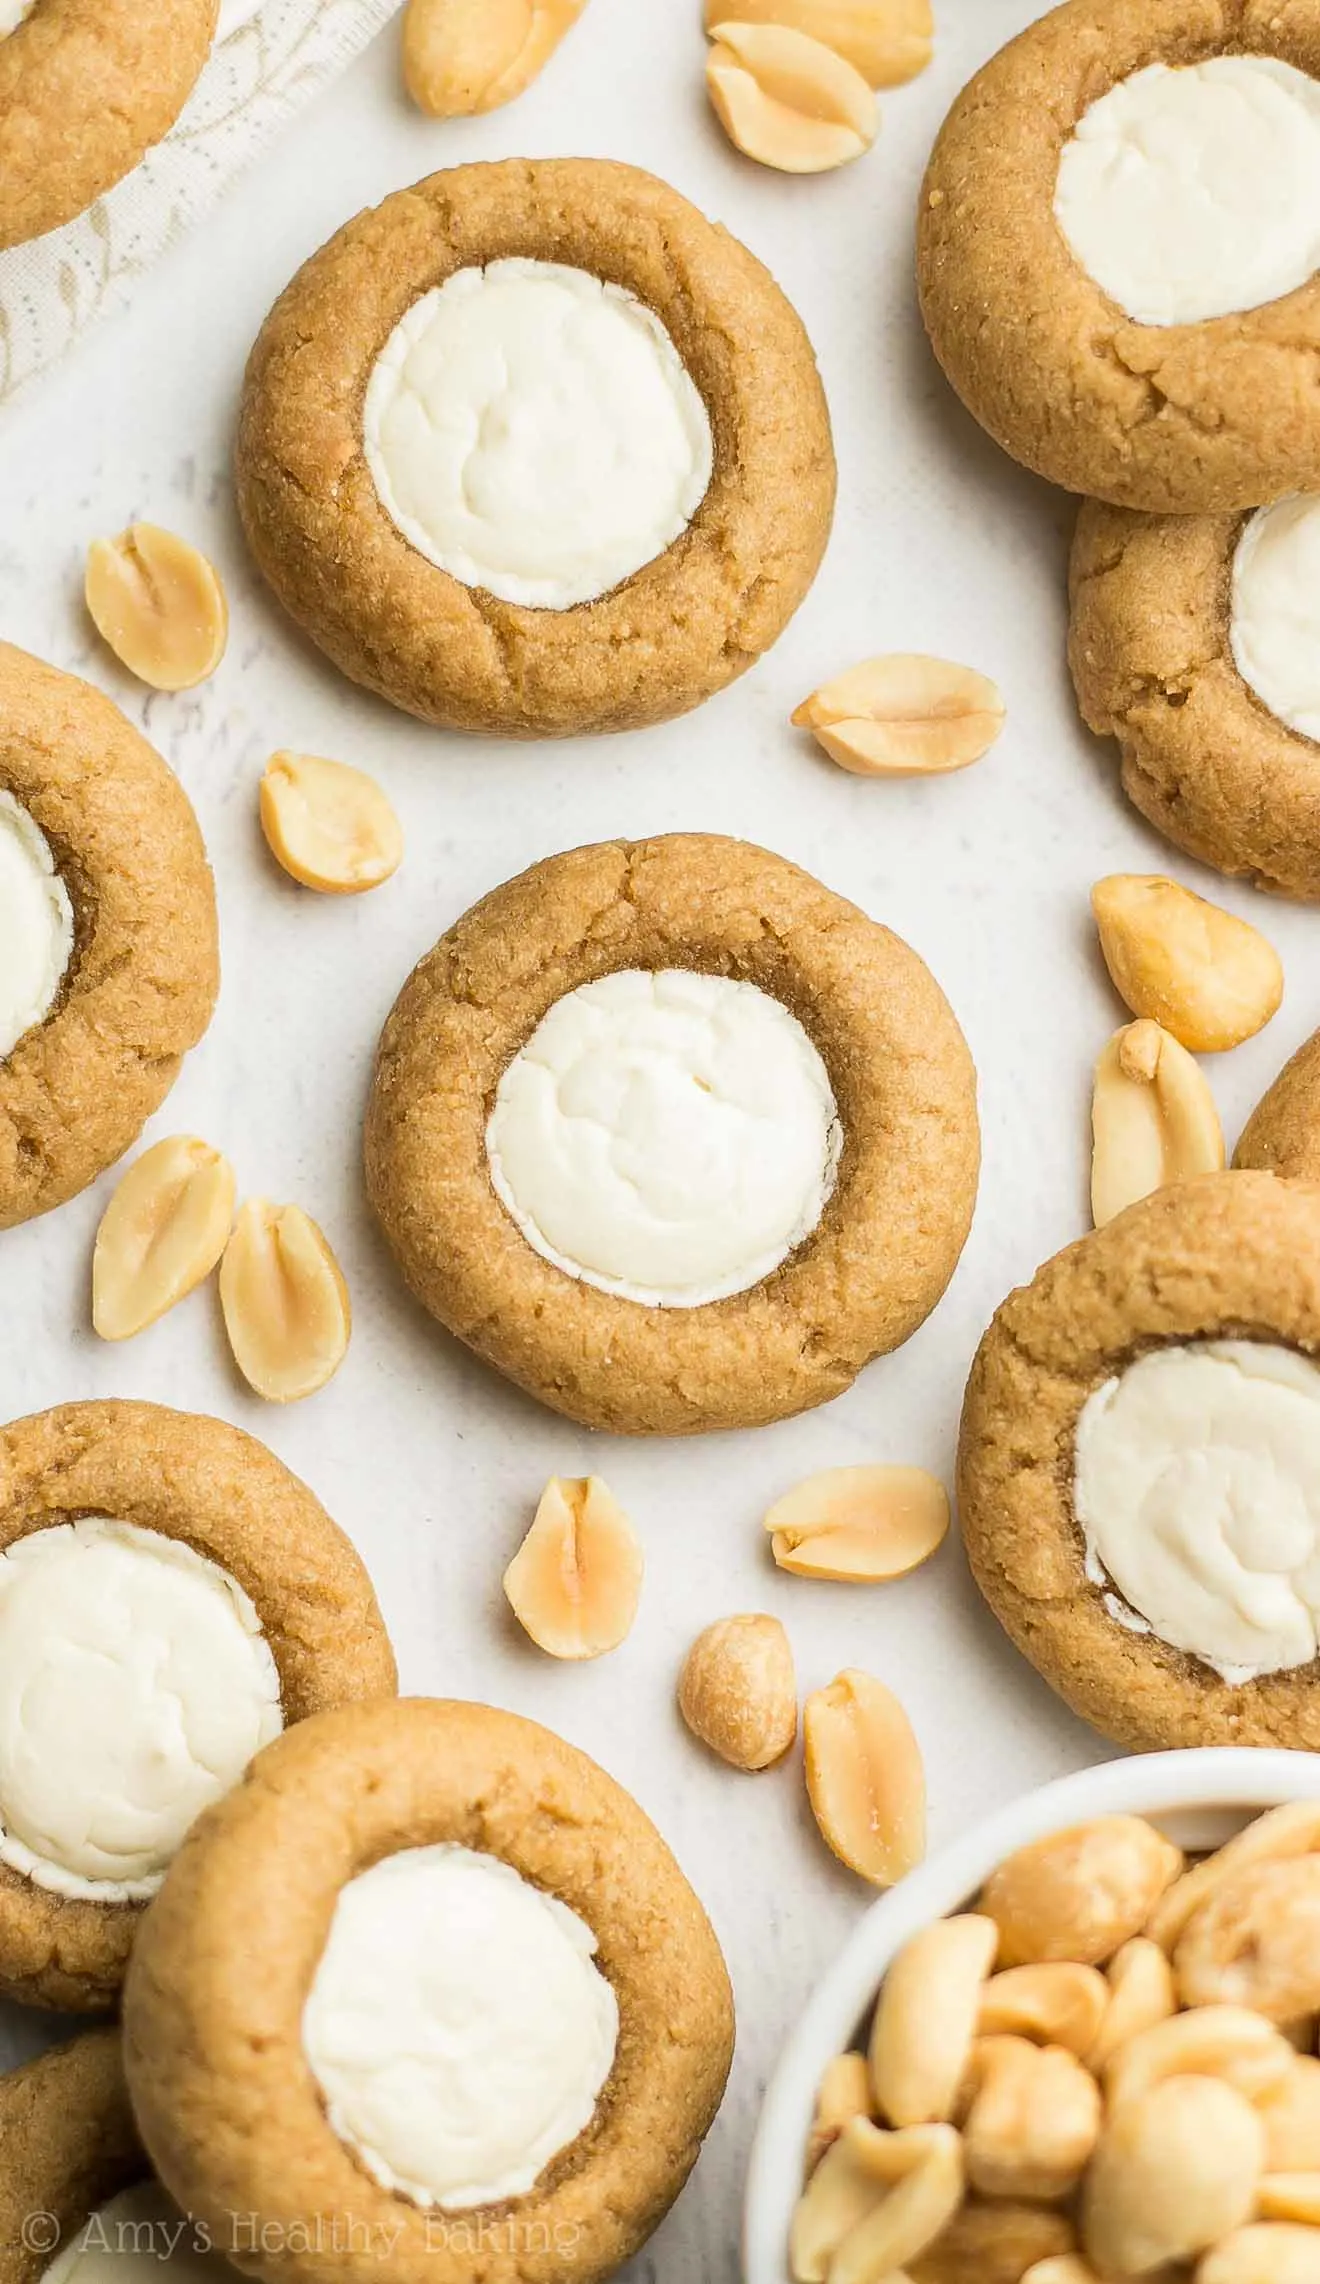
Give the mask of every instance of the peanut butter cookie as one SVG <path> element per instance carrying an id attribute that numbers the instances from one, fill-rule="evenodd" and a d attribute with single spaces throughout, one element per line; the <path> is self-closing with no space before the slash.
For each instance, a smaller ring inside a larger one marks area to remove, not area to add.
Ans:
<path id="1" fill-rule="evenodd" d="M 87 2032 L 0 2077 L 0 2284 L 38 2284 L 59 2250 L 106 2201 L 146 2175 L 147 2163 L 133 2121 L 123 2074 L 120 2031 L 108 2027 Z"/>
<path id="2" fill-rule="evenodd" d="M 210 50 L 219 0 L 7 0 L 0 12 L 0 249 L 40 236 L 77 216 L 122 178 L 171 127 L 190 93 Z"/>
<path id="3" fill-rule="evenodd" d="M 968 409 L 1012 456 L 1065 488 L 1154 513 L 1227 513 L 1320 485 L 1320 423 L 1311 376 L 1320 339 L 1320 231 L 1311 188 L 1320 152 L 1320 0 L 1067 0 L 1005 47 L 960 94 L 938 138 L 920 202 L 918 265 L 923 314 L 937 356 Z"/>
<path id="4" fill-rule="evenodd" d="M 1082 714 L 1092 730 L 1119 741 L 1124 789 L 1136 807 L 1172 843 L 1228 875 L 1246 875 L 1263 887 L 1306 900 L 1320 897 L 1320 528 L 1320 500 L 1289 499 L 1249 516 L 1146 516 L 1089 502 L 1081 509 L 1071 558 L 1069 661 Z"/>
<path id="5" fill-rule="evenodd" d="M 195 816 L 174 774 L 112 703 L 96 689 L 8 645 L 0 644 L 0 1230 L 63 1204 L 123 1154 L 169 1091 L 185 1053 L 206 1032 L 219 982 L 215 892 Z"/>
<path id="6" fill-rule="evenodd" d="M 1320 1183 L 1320 1032 L 1315 1033 L 1297 1050 L 1263 1097 L 1245 1127 L 1233 1157 L 1238 1168 L 1264 1170 L 1285 1177 Z"/>
<path id="7" fill-rule="evenodd" d="M 262 1752 L 243 1783 L 194 1827 L 143 1925 L 125 1992 L 126 2067 L 140 2129 L 164 2184 L 224 2245 L 234 2214 L 249 2224 L 245 2268 L 309 2284 L 325 2274 L 328 2242 L 343 2284 L 473 2284 L 597 2284 L 642 2245 L 682 2187 L 721 2099 L 732 2048 L 732 2004 L 724 1963 L 707 1918 L 665 1845 L 638 1806 L 590 1760 L 532 1722 L 479 1705 L 417 1699 L 344 1709 L 300 1725 Z"/>
<path id="8" fill-rule="evenodd" d="M 442 938 L 405 985 L 383 1032 L 365 1129 L 368 1190 L 408 1283 L 426 1308 L 485 1359 L 556 1411 L 614 1432 L 680 1434 L 770 1422 L 839 1395 L 868 1361 L 905 1341 L 942 1297 L 970 1226 L 980 1161 L 974 1071 L 959 1025 L 927 968 L 898 937 L 782 859 L 740 841 L 698 834 L 593 846 L 550 858 L 482 900 Z"/>
<path id="9" fill-rule="evenodd" d="M 630 728 L 685 712 L 737 677 L 775 640 L 811 585 L 829 532 L 836 479 L 828 415 L 810 344 L 797 316 L 754 256 L 663 183 L 626 165 L 596 160 L 509 161 L 442 171 L 352 221 L 300 271 L 268 317 L 249 362 L 237 447 L 238 498 L 254 555 L 281 602 L 344 673 L 421 719 L 449 728 L 528 738 Z"/>
<path id="10" fill-rule="evenodd" d="M 974 1362 L 964 1408 L 957 1478 L 964 1536 L 977 1584 L 1016 1644 L 1071 1707 L 1113 1740 L 1136 1750 L 1210 1744 L 1320 1747 L 1320 1563 L 1320 1186 L 1243 1171 L 1212 1175 L 1156 1193 L 1060 1253 L 1000 1307 Z"/>
<path id="11" fill-rule="evenodd" d="M 255 1751 L 283 1728 L 329 1706 L 393 1693 L 395 1664 L 369 1581 L 357 1554 L 308 1489 L 259 1442 L 221 1421 L 128 1401 L 72 1404 L 0 1428 L 0 1990 L 27 2003 L 90 2011 L 113 2004 L 142 1912 L 193 1817 L 238 1778 Z"/>

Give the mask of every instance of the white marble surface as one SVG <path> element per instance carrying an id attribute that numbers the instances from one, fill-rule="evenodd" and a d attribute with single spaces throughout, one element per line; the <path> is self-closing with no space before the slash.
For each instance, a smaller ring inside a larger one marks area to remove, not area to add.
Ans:
<path id="1" fill-rule="evenodd" d="M 229 1369 L 209 1292 L 125 1348 L 102 1348 L 88 1330 L 88 1248 L 111 1178 L 57 1215 L 0 1239 L 0 1403 L 6 1416 L 69 1398 L 130 1393 L 224 1415 L 268 1439 L 354 1535 L 374 1574 L 410 1689 L 487 1697 L 545 1720 L 603 1760 L 656 1817 L 713 1914 L 737 1983 L 741 2040 L 730 2093 L 695 2179 L 629 2279 L 733 2280 L 741 2177 L 760 2087 L 803 1996 L 869 1898 L 816 1839 L 796 1763 L 753 1781 L 724 1772 L 695 1749 L 672 1710 L 675 1668 L 698 1626 L 734 1609 L 769 1608 L 790 1626 L 804 1689 L 857 1662 L 889 1680 L 908 1704 L 928 1757 L 935 1842 L 997 1802 L 1103 1751 L 1006 1647 L 950 1548 L 908 1583 L 866 1592 L 779 1576 L 764 1554 L 759 1517 L 771 1497 L 811 1468 L 879 1457 L 950 1471 L 962 1383 L 978 1336 L 1005 1290 L 1086 1223 L 1088 1065 L 1119 1016 L 1093 946 L 1086 891 L 1106 869 L 1171 869 L 1266 924 L 1287 960 L 1290 995 L 1267 1035 L 1212 1068 L 1231 1138 L 1269 1077 L 1320 1015 L 1313 919 L 1219 884 L 1167 853 L 1119 796 L 1112 757 L 1078 728 L 1063 668 L 1063 568 L 1071 505 L 1013 470 L 955 407 L 921 340 L 911 281 L 911 222 L 920 169 L 942 111 L 971 66 L 1031 14 L 1029 0 L 943 0 L 940 58 L 922 82 L 886 98 L 879 146 L 854 168 L 813 181 L 777 177 L 735 157 L 705 108 L 698 8 L 594 0 L 541 83 L 514 107 L 476 124 L 428 124 L 404 107 L 392 30 L 111 322 L 0 428 L 0 631 L 111 691 L 174 763 L 201 815 L 219 883 L 226 973 L 219 1014 L 148 1137 L 190 1127 L 231 1153 L 243 1189 L 302 1201 L 337 1244 L 356 1304 L 352 1353 L 330 1390 L 286 1413 L 261 1406 Z M 541 1411 L 474 1364 L 407 1300 L 363 1202 L 357 1139 L 375 1034 L 410 965 L 470 901 L 539 856 L 589 839 L 689 827 L 754 837 L 798 860 L 907 936 L 931 962 L 967 1029 L 981 1072 L 987 1162 L 976 1227 L 950 1294 L 923 1333 L 824 1412 L 753 1435 L 650 1445 L 593 1437 Z M 628 738 L 534 749 L 433 734 L 352 690 L 285 623 L 244 560 L 227 470 L 242 360 L 267 306 L 300 261 L 357 208 L 431 169 L 467 158 L 554 152 L 617 155 L 655 168 L 738 232 L 776 271 L 815 339 L 836 420 L 842 499 L 830 556 L 799 619 L 757 671 L 694 717 Z M 890 647 L 942 651 L 997 675 L 1010 703 L 1008 734 L 978 770 L 928 784 L 867 784 L 839 774 L 785 721 L 794 702 L 832 670 Z M 645 1534 L 649 1573 L 637 1630 L 619 1654 L 588 1668 L 555 1667 L 516 1635 L 498 1586 L 545 1476 L 603 1472 Z M 222 670 L 199 695 L 146 699 L 93 641 L 78 604 L 83 547 L 137 515 L 178 527 L 216 556 L 231 589 L 234 634 Z M 316 900 L 275 871 L 257 834 L 255 788 L 266 755 L 279 744 L 342 756 L 377 772 L 403 817 L 408 858 L 393 884 L 359 901 Z"/>

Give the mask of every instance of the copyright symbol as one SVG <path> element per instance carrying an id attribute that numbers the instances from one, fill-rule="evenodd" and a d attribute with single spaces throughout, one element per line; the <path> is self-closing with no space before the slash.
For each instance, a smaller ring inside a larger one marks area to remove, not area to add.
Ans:
<path id="1" fill-rule="evenodd" d="M 49 2254 L 55 2250 L 59 2241 L 61 2230 L 57 2215 L 49 2211 L 40 2210 L 26 2215 L 21 2225 L 21 2240 L 23 2248 L 27 2251 L 39 2254 Z"/>

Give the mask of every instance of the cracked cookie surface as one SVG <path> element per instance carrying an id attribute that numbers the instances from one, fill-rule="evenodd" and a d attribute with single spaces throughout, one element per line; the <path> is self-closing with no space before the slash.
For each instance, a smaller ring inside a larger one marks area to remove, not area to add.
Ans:
<path id="1" fill-rule="evenodd" d="M 193 1828 L 142 1930 L 125 1995 L 126 2067 L 141 2130 L 162 2179 L 183 2207 L 214 2228 L 218 2244 L 233 2214 L 276 2225 L 280 2251 L 243 2262 L 258 2273 L 315 2284 L 326 2257 L 295 2234 L 313 2219 L 338 2222 L 336 2272 L 348 2284 L 424 2284 L 597 2284 L 640 2247 L 679 2192 L 720 2102 L 731 2057 L 734 2021 L 727 1973 L 713 1930 L 677 1863 L 638 1805 L 592 1761 L 537 1724 L 478 1704 L 409 1699 L 328 1714 L 287 1733 L 259 1755 L 242 1784 Z M 332 2131 L 303 2051 L 302 2012 L 342 1888 L 394 1852 L 448 1843 L 496 1858 L 584 1919 L 597 1939 L 596 1963 L 618 2000 L 619 2033 L 614 2062 L 587 2129 L 554 2159 L 528 2194 L 491 2207 L 425 2211 L 373 2181 Z"/>
<path id="2" fill-rule="evenodd" d="M 836 484 L 827 407 L 804 327 L 766 270 L 741 244 L 657 178 L 618 163 L 592 160 L 509 161 L 442 171 L 354 219 L 301 269 L 269 315 L 249 361 L 236 451 L 239 501 L 252 552 L 282 604 L 345 674 L 407 711 L 442 727 L 528 738 L 625 729 L 684 713 L 735 679 L 775 640 L 811 585 L 828 535 Z M 525 607 L 463 584 L 412 548 L 380 503 L 363 450 L 363 405 L 373 363 L 409 307 L 457 272 L 513 256 L 564 264 L 624 286 L 661 319 L 705 403 L 714 436 L 714 472 L 702 503 L 672 546 L 599 599 L 559 611 Z"/>
<path id="3" fill-rule="evenodd" d="M 0 2284 L 38 2284 L 57 2252 L 104 2202 L 146 2175 L 148 2166 L 133 2120 L 124 2076 L 118 2027 L 85 2032 L 0 2077 Z M 42 2230 L 49 2219 L 59 2230 L 54 2244 Z M 35 2233 L 29 2224 L 36 2219 L 43 2227 Z"/>
<path id="4" fill-rule="evenodd" d="M 1247 311 L 1194 323 L 1151 325 L 1135 322 L 1089 277 L 1066 243 L 1053 209 L 1060 155 L 1084 112 L 1119 82 L 1155 63 L 1186 66 L 1223 54 L 1263 54 L 1320 76 L 1320 4 L 1311 0 L 1081 0 L 1068 0 L 1004 48 L 959 95 L 936 143 L 920 202 L 918 269 L 923 312 L 936 354 L 963 402 L 1000 445 L 1023 464 L 1067 489 L 1152 513 L 1214 513 L 1260 504 L 1291 490 L 1320 490 L 1320 420 L 1313 381 L 1320 344 L 1320 280 Z"/>
<path id="5" fill-rule="evenodd" d="M 251 1599 L 276 1666 L 286 1724 L 344 1702 L 391 1694 L 397 1684 L 393 1656 L 369 1579 L 354 1548 L 310 1491 L 262 1443 L 220 1420 L 131 1401 L 97 1401 L 67 1405 L 0 1427 L 0 1554 L 31 1534 L 88 1515 L 106 1516 L 181 1541 L 225 1571 Z M 26 2003 L 94 2012 L 114 2004 L 143 1906 L 58 1895 L 0 1863 L 0 1990 Z"/>
<path id="6" fill-rule="evenodd" d="M 405 985 L 382 1033 L 366 1124 L 367 1188 L 407 1281 L 424 1306 L 480 1356 L 552 1408 L 586 1424 L 625 1433 L 679 1434 L 768 1423 L 840 1395 L 868 1361 L 907 1340 L 944 1294 L 970 1225 L 980 1164 L 974 1067 L 956 1018 L 924 963 L 902 940 L 788 862 L 741 841 L 697 834 L 591 846 L 548 859 L 484 898 L 442 938 Z M 499 1201 L 490 1178 L 484 1137 L 500 1077 L 553 1005 L 581 985 L 621 970 L 692 969 L 754 983 L 795 1014 L 826 1065 L 844 1134 L 836 1185 L 812 1234 L 765 1279 L 732 1297 L 685 1309 L 650 1306 L 594 1288 L 537 1253 Z"/>
<path id="7" fill-rule="evenodd" d="M 200 1040 L 210 1020 L 220 980 L 213 882 L 194 812 L 174 773 L 111 702 L 88 684 L 0 643 L 0 791 L 10 794 L 44 834 L 73 906 L 74 945 L 66 978 L 49 1016 L 26 1031 L 0 1066 L 0 1230 L 49 1210 L 78 1193 L 124 1153 L 173 1085 L 183 1054 Z"/>
<path id="8" fill-rule="evenodd" d="M 1228 875 L 1245 875 L 1263 887 L 1306 900 L 1320 898 L 1320 746 L 1273 714 L 1244 681 L 1235 661 L 1231 637 L 1231 568 L 1245 521 L 1241 514 L 1212 517 L 1145 516 L 1087 501 L 1079 516 L 1071 557 L 1069 661 L 1081 711 L 1090 729 L 1119 741 L 1124 791 L 1145 817 L 1173 844 Z"/>
<path id="9" fill-rule="evenodd" d="M 218 13 L 218 0 L 37 0 L 30 13 L 0 45 L 0 249 L 40 237 L 81 213 L 132 169 L 173 124 L 207 59 Z"/>
<path id="10" fill-rule="evenodd" d="M 1089 1398 L 1125 1366 L 1161 1347 L 1221 1339 L 1272 1342 L 1320 1361 L 1320 1187 L 1252 1171 L 1207 1176 L 1149 1197 L 1055 1256 L 1001 1306 L 980 1346 L 965 1396 L 958 1462 L 958 1494 L 964 1542 L 979 1589 L 1018 1648 L 1071 1707 L 1112 1740 L 1136 1751 L 1211 1744 L 1320 1748 L 1320 1662 L 1231 1684 L 1205 1663 L 1113 1617 L 1105 1588 L 1088 1575 L 1083 1535 L 1074 1511 L 1072 1477 L 1077 1422 Z"/>

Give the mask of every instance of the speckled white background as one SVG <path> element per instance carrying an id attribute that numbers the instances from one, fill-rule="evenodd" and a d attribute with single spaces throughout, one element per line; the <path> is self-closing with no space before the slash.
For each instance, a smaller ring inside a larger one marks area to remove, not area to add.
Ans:
<path id="1" fill-rule="evenodd" d="M 939 60 L 923 81 L 885 98 L 879 146 L 854 168 L 812 181 L 779 177 L 738 159 L 705 109 L 698 6 L 593 0 L 581 25 L 524 100 L 480 123 L 429 124 L 404 106 L 391 30 L 110 322 L 0 428 L 0 632 L 110 690 L 176 766 L 201 816 L 219 884 L 225 973 L 218 1018 L 147 1136 L 193 1128 L 231 1154 L 242 1189 L 303 1202 L 331 1233 L 353 1291 L 356 1331 L 347 1364 L 326 1393 L 286 1413 L 249 1397 L 228 1366 L 210 1291 L 125 1348 L 101 1348 L 87 1328 L 88 1253 L 112 1178 L 57 1215 L 0 1239 L 0 1399 L 5 1417 L 68 1398 L 130 1394 L 224 1415 L 264 1437 L 319 1493 L 370 1564 L 410 1689 L 486 1697 L 543 1719 L 601 1759 L 653 1813 L 712 1912 L 737 1984 L 741 2038 L 729 2097 L 689 2191 L 628 2278 L 712 2284 L 735 2278 L 741 2177 L 760 2088 L 804 1995 L 868 1900 L 815 1837 L 795 1763 L 753 1781 L 720 1770 L 689 1741 L 672 1707 L 676 1665 L 702 1623 L 739 1608 L 778 1611 L 790 1629 L 805 1690 L 852 1662 L 873 1668 L 906 1699 L 928 1757 L 934 1843 L 1014 1793 L 1103 1752 L 1003 1643 L 950 1548 L 909 1582 L 864 1592 L 781 1577 L 764 1554 L 759 1518 L 770 1498 L 811 1468 L 876 1458 L 924 1464 L 949 1477 L 962 1383 L 978 1336 L 1004 1292 L 1086 1224 L 1088 1066 L 1119 1015 L 1093 947 L 1086 891 L 1103 870 L 1166 868 L 1264 922 L 1285 956 L 1289 998 L 1267 1035 L 1211 1067 L 1231 1141 L 1265 1083 L 1320 1016 L 1313 919 L 1229 888 L 1170 855 L 1121 800 L 1111 754 L 1078 728 L 1063 667 L 1063 573 L 1071 503 L 1019 475 L 956 408 L 923 345 L 911 282 L 912 215 L 922 164 L 944 107 L 973 66 L 1033 12 L 1028 0 L 942 0 Z M 904 934 L 930 961 L 967 1029 L 981 1073 L 986 1162 L 976 1227 L 948 1298 L 920 1335 L 825 1412 L 752 1435 L 645 1445 L 592 1437 L 538 1409 L 474 1364 L 407 1300 L 363 1203 L 357 1137 L 378 1027 L 409 967 L 467 904 L 538 857 L 585 840 L 695 826 L 752 837 L 794 858 Z M 524 153 L 612 154 L 656 169 L 747 240 L 801 309 L 819 354 L 836 424 L 842 498 L 831 553 L 800 617 L 756 672 L 692 718 L 622 739 L 532 749 L 434 734 L 351 690 L 302 641 L 253 580 L 229 499 L 228 456 L 243 359 L 266 308 L 300 261 L 355 209 L 447 162 Z M 981 768 L 929 785 L 869 784 L 838 774 L 786 720 L 813 684 L 868 652 L 908 648 L 947 653 L 998 676 L 1010 705 L 1008 734 Z M 623 1650 L 595 1667 L 555 1667 L 511 1628 L 498 1582 L 547 1474 L 601 1471 L 637 1519 L 649 1558 L 641 1618 Z M 140 515 L 178 527 L 217 558 L 231 591 L 234 635 L 215 681 L 194 697 L 146 699 L 92 640 L 78 605 L 84 544 Z M 267 754 L 279 744 L 345 757 L 380 776 L 406 827 L 407 861 L 393 884 L 359 901 L 317 900 L 275 870 L 257 833 L 255 787 Z M 14 2050 L 31 2042 L 31 2021 L 10 2015 Z"/>

